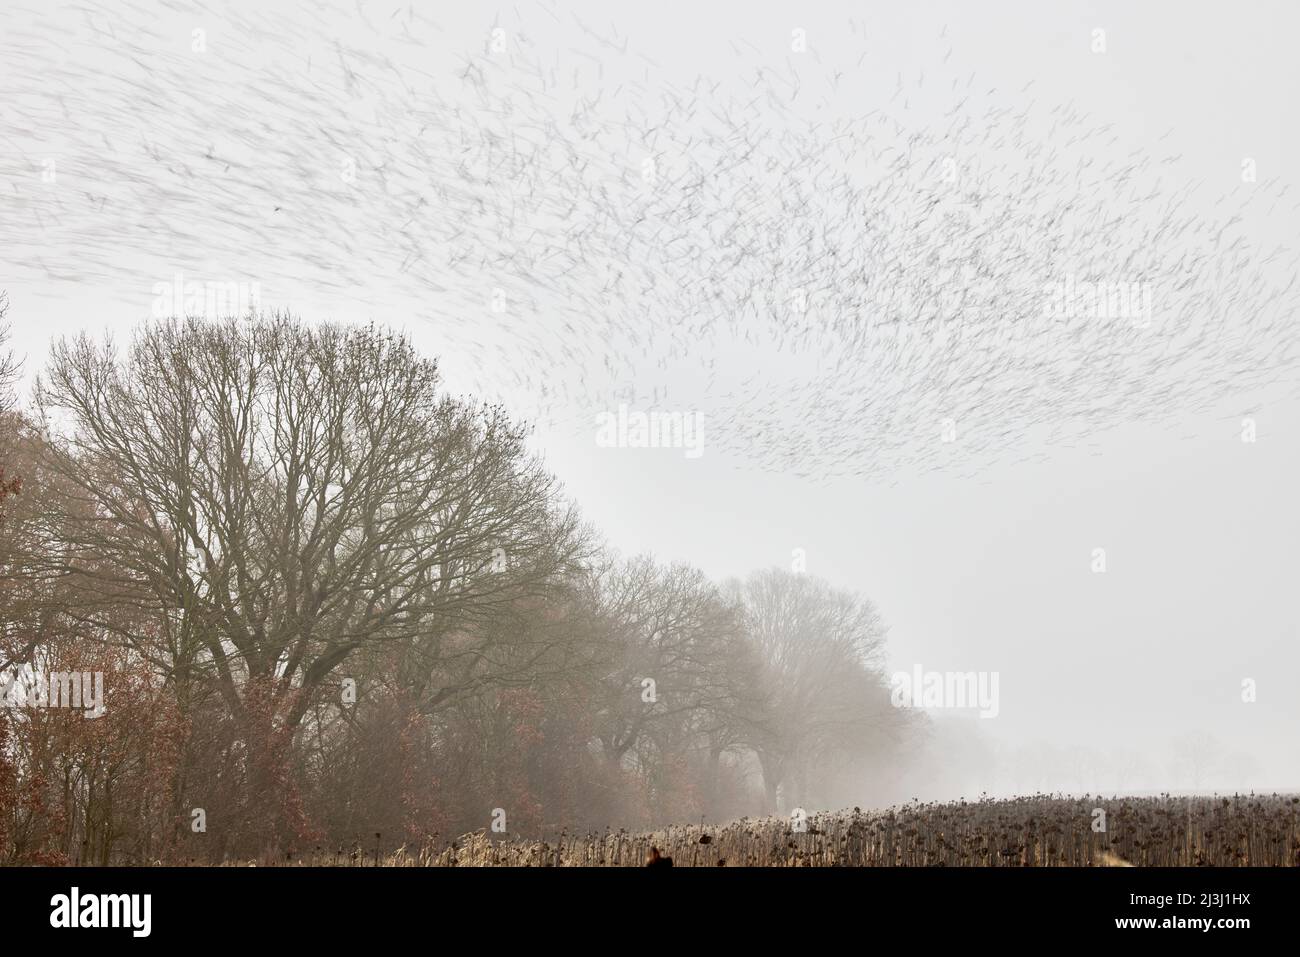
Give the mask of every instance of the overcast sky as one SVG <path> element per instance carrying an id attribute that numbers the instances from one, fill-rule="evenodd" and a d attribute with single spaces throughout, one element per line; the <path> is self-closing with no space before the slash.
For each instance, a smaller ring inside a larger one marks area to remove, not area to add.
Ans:
<path id="1" fill-rule="evenodd" d="M 479 127 L 481 103 L 456 78 L 491 47 L 494 28 L 575 80 L 525 108 L 564 113 L 573 101 L 635 80 L 651 114 L 659 95 L 707 77 L 733 93 L 752 83 L 755 64 L 802 78 L 810 91 L 842 71 L 834 96 L 796 98 L 789 110 L 803 120 L 897 111 L 896 83 L 908 87 L 908 128 L 943 127 L 953 80 L 971 77 L 987 104 L 1046 112 L 1066 102 L 1114 127 L 1114 154 L 1174 155 L 1165 183 L 1197 184 L 1181 207 L 1186 214 L 1223 215 L 1213 202 L 1241 186 L 1244 157 L 1258 163 L 1258 188 L 1281 194 L 1300 168 L 1294 106 L 1300 67 L 1289 48 L 1300 22 L 1294 4 L 1072 3 L 783 4 L 767 2 L 519 5 L 493 10 L 454 4 L 414 21 L 402 4 L 328 5 L 300 13 L 262 13 L 262 2 L 86 15 L 81 7 L 20 1 L 0 45 L 0 288 L 8 291 L 18 347 L 36 369 L 51 336 L 85 330 L 124 333 L 149 315 L 157 284 L 174 277 L 257 282 L 263 307 L 290 307 L 308 319 L 375 320 L 404 328 L 441 359 L 451 387 L 504 397 L 523 413 L 536 413 L 538 381 L 568 386 L 592 370 L 590 357 L 633 347 L 566 322 L 557 301 L 535 301 L 526 314 L 493 311 L 490 277 L 467 289 L 463 271 L 407 270 L 400 235 L 435 210 L 411 205 L 372 164 L 375 143 L 340 144 L 338 129 L 373 138 L 378 114 L 395 156 L 421 129 L 395 121 L 423 82 L 438 86 L 446 124 Z M 1148 420 L 1139 394 L 1129 416 L 1049 442 L 1026 428 L 1001 460 L 962 462 L 959 441 L 944 468 L 887 465 L 827 479 L 827 463 L 865 459 L 851 439 L 880 429 L 857 405 L 825 404 L 819 414 L 838 423 L 836 446 L 795 454 L 809 420 L 798 374 L 824 375 L 819 362 L 717 334 L 658 365 L 648 359 L 623 384 L 684 397 L 674 407 L 700 414 L 705 450 L 600 448 L 590 402 L 562 395 L 539 424 L 535 445 L 594 524 L 617 549 L 694 563 L 719 580 L 806 554 L 807 572 L 869 595 L 890 625 L 889 670 L 999 671 L 1000 713 L 977 729 L 1004 750 L 1035 743 L 1140 752 L 1163 768 L 1172 739 L 1202 729 L 1261 765 L 1246 783 L 1265 788 L 1300 787 L 1300 643 L 1296 621 L 1300 406 L 1289 360 L 1260 380 L 1229 382 L 1207 407 Z M 754 378 L 782 408 L 742 442 L 720 389 L 701 386 L 701 367 L 712 363 L 721 382 Z M 1269 278 L 1280 287 L 1295 273 L 1296 195 L 1244 213 L 1241 228 L 1262 245 L 1291 243 Z M 319 81 L 320 116 L 308 116 L 274 83 L 249 80 L 260 70 Z M 254 172 L 256 189 L 213 179 L 227 161 Z M 538 358 L 548 343 L 572 343 L 583 354 L 568 364 Z M 338 174 L 355 153 L 360 194 Z M 1248 301 L 1242 313 L 1209 317 L 1226 325 L 1253 321 Z M 791 55 L 794 29 L 806 30 L 807 52 Z M 1242 680 L 1257 680 L 1257 701 L 1242 702 Z M 308 124 L 326 139 L 304 143 L 294 133 Z M 1092 571 L 1095 548 L 1105 548 L 1106 573 Z M 1241 441 L 1244 418 L 1255 421 L 1256 442 Z M 348 70 L 365 79 L 345 100 Z M 1105 52 L 1093 52 L 1096 28 L 1105 30 Z"/>

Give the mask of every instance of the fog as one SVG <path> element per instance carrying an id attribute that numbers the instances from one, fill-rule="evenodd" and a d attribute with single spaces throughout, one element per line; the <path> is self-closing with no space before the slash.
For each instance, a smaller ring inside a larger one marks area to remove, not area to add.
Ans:
<path id="1" fill-rule="evenodd" d="M 867 601 L 878 618 L 869 660 L 896 712 L 914 720 L 898 746 L 763 796 L 759 759 L 740 749 L 733 766 L 753 791 L 735 810 L 786 812 L 799 800 L 832 807 L 1024 794 L 1262 793 L 1300 789 L 1300 648 L 1295 617 L 1300 414 L 1296 358 L 1297 130 L 1289 118 L 1300 67 L 1281 45 L 1300 25 L 1294 6 L 1272 2 L 1235 13 L 1188 3 L 850 5 L 525 3 L 497 10 L 327 3 L 296 11 L 252 3 L 108 11 L 17 0 L 0 46 L 0 273 L 26 409 L 53 342 L 82 332 L 126 342 L 144 322 L 181 312 L 212 315 L 211 292 L 318 323 L 374 323 L 401 331 L 437 365 L 447 392 L 495 401 L 533 427 L 526 441 L 609 554 L 691 565 L 724 593 L 767 568 Z M 1088 282 L 1131 287 L 1092 298 Z"/>

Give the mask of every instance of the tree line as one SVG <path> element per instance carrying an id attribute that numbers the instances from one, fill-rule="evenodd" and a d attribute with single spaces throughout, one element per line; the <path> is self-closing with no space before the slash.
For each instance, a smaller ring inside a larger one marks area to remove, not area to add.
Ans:
<path id="1" fill-rule="evenodd" d="M 420 354 L 406 337 L 375 326 L 344 327 L 274 315 L 226 321 L 166 320 L 139 326 L 125 343 L 84 335 L 55 342 L 25 401 L 17 399 L 18 362 L 0 347 L 0 685 L 0 859 L 6 863 L 194 861 L 436 843 L 479 828 L 531 836 L 612 826 L 638 827 L 850 802 L 864 776 L 890 774 L 915 727 L 891 702 L 881 659 L 886 629 L 870 601 L 803 574 L 773 568 L 719 584 L 691 566 L 620 555 L 604 544 L 528 446 L 529 430 L 499 406 L 445 393 L 436 361 Z M 45 675 L 103 673 L 104 713 L 22 705 Z"/>

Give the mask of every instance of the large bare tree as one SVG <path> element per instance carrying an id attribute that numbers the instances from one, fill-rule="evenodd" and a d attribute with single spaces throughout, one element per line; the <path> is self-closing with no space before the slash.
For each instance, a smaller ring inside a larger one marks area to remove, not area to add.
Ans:
<path id="1" fill-rule="evenodd" d="M 429 669 L 447 677 L 470 672 L 438 665 L 478 654 L 473 642 L 485 617 L 547 587 L 573 557 L 574 517 L 556 507 L 556 483 L 525 450 L 525 430 L 497 408 L 443 395 L 436 362 L 419 356 L 405 338 L 371 327 L 309 326 L 286 316 L 217 323 L 190 320 L 155 323 L 138 331 L 126 350 L 84 337 L 55 344 L 36 394 L 50 437 L 49 464 L 77 491 L 44 558 L 44 574 L 82 579 L 84 602 L 71 611 L 145 656 L 174 682 L 183 708 L 190 683 L 214 679 L 230 710 L 243 724 L 294 731 L 316 697 L 340 679 L 341 667 L 362 649 L 396 642 L 419 652 Z M 154 611 L 159 628 L 123 631 L 112 607 L 124 602 Z M 427 693 L 445 698 L 452 690 L 437 686 Z"/>

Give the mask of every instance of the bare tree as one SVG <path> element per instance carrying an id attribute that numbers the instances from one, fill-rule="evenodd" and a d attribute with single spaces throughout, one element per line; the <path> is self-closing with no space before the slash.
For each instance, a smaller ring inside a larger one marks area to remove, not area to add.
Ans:
<path id="1" fill-rule="evenodd" d="M 183 708 L 189 683 L 211 677 L 251 740 L 275 732 L 293 733 L 316 697 L 359 650 L 391 642 L 418 651 L 430 673 L 473 680 L 464 670 L 440 665 L 481 655 L 476 639 L 486 616 L 529 593 L 544 591 L 572 558 L 573 515 L 555 509 L 555 480 L 524 452 L 525 431 L 500 410 L 441 395 L 437 364 L 417 355 L 406 339 L 372 328 L 308 327 L 285 316 L 244 322 L 167 322 L 141 329 L 122 357 L 110 342 L 59 341 L 38 386 L 39 407 L 53 434 L 49 463 L 78 492 L 45 561 L 45 574 L 83 579 L 88 600 L 73 612 L 147 657 L 176 684 Z M 110 606 L 126 601 L 155 613 L 157 628 L 124 630 Z M 454 688 L 427 688 L 432 699 L 446 699 Z"/>
<path id="2" fill-rule="evenodd" d="M 21 639 L 22 649 L 18 650 L 10 643 L 17 633 L 25 630 L 17 626 L 23 615 L 18 610 L 31 591 L 15 580 L 15 570 L 22 570 L 25 556 L 36 550 L 22 547 L 15 539 L 12 529 L 5 535 L 6 501 L 22 490 L 21 473 L 14 474 L 15 460 L 22 454 L 24 443 L 19 417 L 12 412 L 14 401 L 13 387 L 17 379 L 19 364 L 12 352 L 5 349 L 10 330 L 6 322 L 9 301 L 4 293 L 0 293 L 0 604 L 6 611 L 0 618 L 0 688 L 5 680 L 4 676 L 13 663 L 25 661 L 40 641 L 32 636 L 42 630 L 27 628 Z"/>
<path id="3" fill-rule="evenodd" d="M 1227 750 L 1217 737 L 1203 730 L 1197 729 L 1181 735 L 1172 742 L 1173 770 L 1189 782 L 1194 789 L 1201 788 L 1222 769 Z"/>
<path id="4" fill-rule="evenodd" d="M 878 666 L 886 631 L 874 606 L 861 597 L 834 589 L 815 578 L 774 569 L 754 573 L 745 581 L 729 587 L 742 606 L 745 633 L 758 650 L 765 667 L 763 682 L 768 718 L 754 746 L 762 769 L 768 807 L 777 810 L 777 788 L 783 787 L 787 799 L 802 803 L 812 798 L 813 776 L 840 763 L 847 756 L 865 753 L 894 739 L 905 723 L 905 716 L 889 706 L 888 692 Z"/>
<path id="5" fill-rule="evenodd" d="M 21 363 L 11 349 L 6 348 L 10 333 L 7 317 L 9 302 L 6 294 L 0 291 L 0 417 L 12 411 L 15 401 L 14 388 L 21 369 Z"/>
<path id="6" fill-rule="evenodd" d="M 719 754 L 733 742 L 725 735 L 731 719 L 742 712 L 753 685 L 744 681 L 748 656 L 735 611 L 700 571 L 684 565 L 659 566 L 646 556 L 627 561 L 612 560 L 591 579 L 601 609 L 604 631 L 612 638 L 611 669 L 602 681 L 599 719 L 595 730 L 609 764 L 618 767 L 626 756 L 653 735 L 661 754 L 712 735 Z"/>

